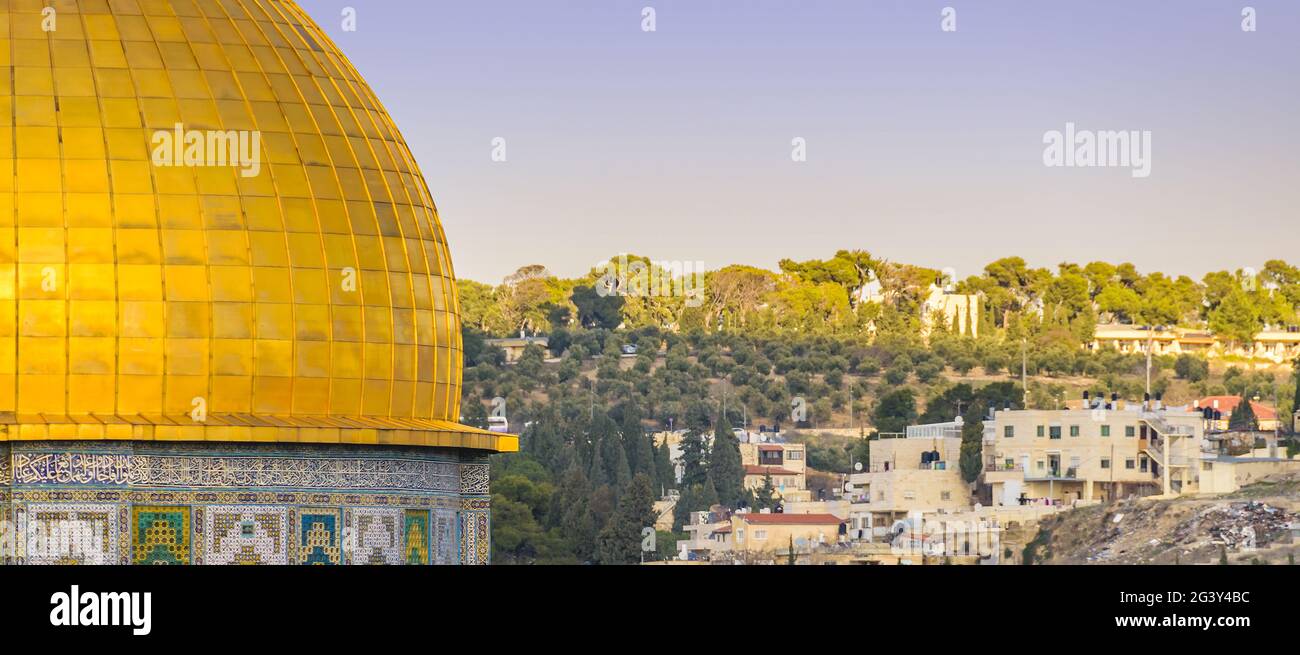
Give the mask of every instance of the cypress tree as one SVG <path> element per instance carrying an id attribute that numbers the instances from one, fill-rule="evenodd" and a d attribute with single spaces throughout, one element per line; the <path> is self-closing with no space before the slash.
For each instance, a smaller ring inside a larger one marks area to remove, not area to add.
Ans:
<path id="1" fill-rule="evenodd" d="M 683 471 L 682 486 L 688 488 L 697 485 L 703 484 L 707 476 L 706 465 L 706 454 L 704 441 L 698 432 L 691 430 L 683 439 L 681 443 Z"/>
<path id="2" fill-rule="evenodd" d="M 670 451 L 666 438 L 655 450 L 655 469 L 658 491 L 662 492 L 667 489 L 674 488 L 678 488 L 675 471 L 671 461 Z"/>
<path id="3" fill-rule="evenodd" d="M 627 456 L 628 465 L 632 475 L 643 473 L 649 477 L 653 485 L 655 475 L 652 446 L 641 426 L 640 410 L 633 404 L 625 407 L 621 432 L 623 441 Z"/>
<path id="4" fill-rule="evenodd" d="M 1229 429 L 1234 430 L 1257 430 L 1259 425 L 1258 420 L 1254 412 L 1251 402 L 1243 392 L 1242 398 L 1232 413 L 1229 422 Z"/>
<path id="5" fill-rule="evenodd" d="M 718 501 L 726 507 L 737 508 L 744 499 L 744 470 L 739 449 L 739 443 L 725 416 L 719 415 L 715 424 L 714 437 L 709 459 L 709 475 L 716 488 Z"/>
<path id="6" fill-rule="evenodd" d="M 597 552 L 600 564 L 633 564 L 640 561 L 642 533 L 644 527 L 654 528 L 653 496 L 649 477 L 639 473 L 626 487 L 620 497 L 616 512 L 599 535 Z"/>
<path id="7" fill-rule="evenodd" d="M 763 485 L 752 494 L 753 500 L 753 510 L 772 509 L 776 505 L 775 488 L 770 473 L 765 473 Z"/>

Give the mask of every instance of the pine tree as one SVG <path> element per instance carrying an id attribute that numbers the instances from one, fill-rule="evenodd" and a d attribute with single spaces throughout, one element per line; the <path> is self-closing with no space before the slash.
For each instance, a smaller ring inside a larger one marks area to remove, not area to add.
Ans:
<path id="1" fill-rule="evenodd" d="M 655 468 L 657 488 L 660 492 L 667 489 L 674 488 L 678 488 L 675 470 L 672 464 L 670 454 L 670 450 L 666 439 L 665 438 L 655 450 Z"/>
<path id="2" fill-rule="evenodd" d="M 601 564 L 634 564 L 641 560 L 642 530 L 647 527 L 654 529 L 653 495 L 650 478 L 643 474 L 638 474 L 624 489 L 619 501 L 617 510 L 600 533 L 598 541 L 598 559 Z"/>
<path id="3" fill-rule="evenodd" d="M 680 532 L 683 526 L 688 522 L 689 514 L 693 512 L 710 510 L 713 505 L 717 503 L 717 493 L 707 475 L 704 483 L 683 487 L 677 503 L 674 509 L 674 531 Z"/>
<path id="4" fill-rule="evenodd" d="M 631 471 L 623 444 L 622 436 L 617 432 L 610 432 L 603 436 L 602 444 L 604 459 L 607 469 L 609 483 L 617 490 L 621 490 L 628 485 L 632 478 Z"/>
<path id="5" fill-rule="evenodd" d="M 705 443 L 700 433 L 693 431 L 688 432 L 681 442 L 683 473 L 681 485 L 687 488 L 696 485 L 703 484 L 707 476 Z"/>
<path id="6" fill-rule="evenodd" d="M 629 403 L 624 408 L 621 431 L 629 468 L 633 475 L 640 473 L 646 474 L 653 481 L 655 476 L 652 445 L 648 439 L 641 425 L 641 414 L 636 405 Z"/>
<path id="7" fill-rule="evenodd" d="M 553 411 L 546 411 L 527 432 L 527 438 L 523 440 L 524 444 L 524 451 L 533 457 L 553 474 L 559 472 L 556 462 L 564 446 L 564 441 L 557 424 L 557 418 Z"/>
<path id="8" fill-rule="evenodd" d="M 593 487 L 599 487 L 609 484 L 608 468 L 604 460 L 603 449 L 598 441 L 595 447 L 591 448 L 592 453 L 590 466 L 588 470 L 588 477 Z"/>
<path id="9" fill-rule="evenodd" d="M 718 500 L 722 505 L 732 508 L 738 507 L 744 498 L 744 470 L 739 449 L 739 443 L 724 415 L 719 415 L 715 424 L 713 443 L 709 458 L 709 474 L 716 488 Z"/>
<path id="10" fill-rule="evenodd" d="M 1243 394 L 1242 398 L 1232 413 L 1229 423 L 1229 430 L 1242 430 L 1247 431 L 1254 430 L 1258 430 L 1259 425 L 1258 420 L 1254 412 L 1251 401 Z"/>
<path id="11" fill-rule="evenodd" d="M 753 509 L 758 510 L 771 509 L 776 505 L 775 488 L 770 473 L 765 473 L 764 480 L 762 486 L 753 493 Z"/>
<path id="12" fill-rule="evenodd" d="M 567 543 L 569 551 L 580 561 L 591 561 L 594 557 L 594 548 L 597 529 L 594 516 L 590 510 L 589 499 L 592 489 L 587 479 L 575 461 L 573 467 L 565 476 L 559 491 L 553 495 L 551 509 L 547 517 L 553 517 L 554 523 L 551 527 L 557 527 Z"/>

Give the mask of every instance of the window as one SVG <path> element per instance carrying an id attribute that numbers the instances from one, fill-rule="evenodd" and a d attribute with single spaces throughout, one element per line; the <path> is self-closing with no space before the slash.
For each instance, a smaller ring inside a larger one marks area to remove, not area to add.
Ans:
<path id="1" fill-rule="evenodd" d="M 795 450 L 785 452 L 787 460 L 803 460 L 803 451 Z"/>
<path id="2" fill-rule="evenodd" d="M 756 529 L 754 533 L 754 539 L 759 541 L 766 540 L 767 536 L 766 530 Z"/>
<path id="3" fill-rule="evenodd" d="M 950 499 L 952 494 L 948 491 L 944 491 L 942 492 L 941 493 L 941 499 L 945 501 L 951 500 Z"/>
<path id="4" fill-rule="evenodd" d="M 1037 469 L 1041 471 L 1045 469 L 1045 464 L 1044 460 L 1037 460 L 1037 461 L 1036 465 Z"/>
<path id="5" fill-rule="evenodd" d="M 1045 437 L 1045 426 L 1039 425 L 1037 426 L 1037 430 L 1036 437 Z"/>
<path id="6" fill-rule="evenodd" d="M 1125 437 L 1136 437 L 1136 430 L 1135 426 L 1130 425 L 1125 427 Z"/>
<path id="7" fill-rule="evenodd" d="M 1111 460 L 1108 458 L 1101 458 L 1100 463 L 1100 467 L 1103 469 L 1111 469 Z"/>
<path id="8" fill-rule="evenodd" d="M 1007 438 L 1013 438 L 1015 435 L 1015 431 L 1014 426 L 1010 425 L 1006 425 L 1004 429 L 1004 436 Z"/>
<path id="9" fill-rule="evenodd" d="M 1006 458 L 1004 461 L 1004 465 L 1006 470 L 1010 470 L 1014 469 L 1014 460 L 1011 458 Z"/>
<path id="10" fill-rule="evenodd" d="M 1140 471 L 1144 472 L 1148 471 L 1148 460 L 1145 456 L 1140 459 Z"/>
<path id="11" fill-rule="evenodd" d="M 1061 426 L 1057 425 L 1058 426 L 1050 426 L 1050 439 L 1060 439 L 1062 435 L 1062 431 Z"/>
<path id="12" fill-rule="evenodd" d="M 1076 425 L 1070 425 L 1070 437 L 1080 437 L 1080 426 Z"/>
<path id="13" fill-rule="evenodd" d="M 736 535 L 736 541 L 739 543 L 744 541 L 744 528 L 737 530 Z"/>
<path id="14" fill-rule="evenodd" d="M 1212 463 L 1207 461 L 1203 461 L 1205 462 L 1202 462 L 1202 470 L 1207 471 L 1213 470 L 1212 469 Z"/>
<path id="15" fill-rule="evenodd" d="M 1076 471 L 1080 468 L 1081 464 L 1080 458 L 1078 456 L 1074 456 L 1070 458 L 1070 468 L 1076 470 Z"/>
<path id="16" fill-rule="evenodd" d="M 1131 470 L 1135 468 L 1135 461 L 1132 457 L 1125 460 L 1125 468 Z"/>
<path id="17" fill-rule="evenodd" d="M 1101 429 L 1101 437 L 1111 437 L 1111 426 L 1107 425 L 1102 425 L 1100 429 Z"/>

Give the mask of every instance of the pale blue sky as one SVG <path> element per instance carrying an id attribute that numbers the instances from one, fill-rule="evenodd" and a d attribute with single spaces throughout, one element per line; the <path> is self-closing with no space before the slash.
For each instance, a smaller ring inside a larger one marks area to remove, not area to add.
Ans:
<path id="1" fill-rule="evenodd" d="M 884 258 L 973 274 L 994 258 L 1016 254 L 1040 266 L 1100 259 L 1200 277 L 1205 271 L 1259 265 L 1269 258 L 1300 259 L 1300 3 L 1284 0 L 1218 1 L 840 0 L 594 0 L 586 1 L 300 0 L 368 79 L 404 131 L 438 204 L 459 276 L 495 283 L 519 266 L 539 262 L 560 275 L 579 275 L 601 259 L 626 250 L 658 259 L 775 266 L 778 259 L 824 257 L 841 248 L 862 248 Z M 1070 123 L 1092 130 L 1151 130 L 1152 176 L 1135 180 L 1126 170 L 1044 168 L 1043 133 Z M 808 162 L 796 164 L 789 157 L 794 136 L 808 140 Z M 657 32 L 641 32 L 641 9 L 648 4 L 657 10 Z M 1241 31 L 1241 9 L 1248 4 L 1257 10 L 1258 31 Z M 940 31 L 940 10 L 955 7 L 958 32 Z M 341 9 L 357 8 L 358 31 L 342 32 Z M 491 141 L 506 138 L 508 163 L 491 162 Z"/>

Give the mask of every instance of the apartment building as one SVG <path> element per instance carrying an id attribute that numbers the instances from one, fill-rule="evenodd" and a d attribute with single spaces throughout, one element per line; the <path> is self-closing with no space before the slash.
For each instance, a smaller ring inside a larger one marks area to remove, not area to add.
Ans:
<path id="1" fill-rule="evenodd" d="M 770 476 L 778 497 L 787 502 L 803 502 L 811 499 L 811 493 L 808 489 L 806 479 L 806 445 L 796 443 L 750 443 L 739 443 L 742 462 L 745 470 L 744 485 L 745 489 L 756 490 L 762 488 Z"/>
<path id="2" fill-rule="evenodd" d="M 805 549 L 809 546 L 833 544 L 839 541 L 845 521 L 832 514 L 796 514 L 739 512 L 731 515 L 731 526 L 725 526 L 714 533 L 723 535 L 721 542 L 726 550 L 764 553 L 788 551 L 792 544 L 799 549 Z"/>
<path id="3" fill-rule="evenodd" d="M 1146 353 L 1148 347 L 1157 355 L 1200 354 L 1210 358 L 1229 356 L 1259 359 L 1285 365 L 1300 356 L 1300 328 L 1292 327 L 1267 329 L 1257 334 L 1252 345 L 1230 344 L 1219 339 L 1212 333 L 1206 330 L 1179 328 L 1160 329 L 1142 326 L 1112 324 L 1098 326 L 1094 333 L 1094 340 L 1089 346 L 1093 349 L 1110 347 L 1126 353 Z"/>
<path id="4" fill-rule="evenodd" d="M 854 527 L 858 529 L 889 525 L 913 512 L 933 513 L 965 510 L 971 507 L 969 485 L 962 479 L 959 466 L 961 421 L 908 427 L 906 438 L 872 440 L 870 462 L 863 470 L 850 475 L 844 492 L 852 503 Z"/>
<path id="5" fill-rule="evenodd" d="M 994 505 L 1053 504 L 1115 500 L 1129 495 L 1174 494 L 1195 491 L 1200 459 L 1209 448 L 1205 438 L 1204 419 L 1199 411 L 1165 408 L 1156 403 L 1127 403 L 1115 400 L 1107 404 L 1098 399 L 1078 408 L 1055 410 L 1012 410 L 995 412 L 992 421 L 986 421 L 984 440 L 984 482 L 991 486 Z"/>

